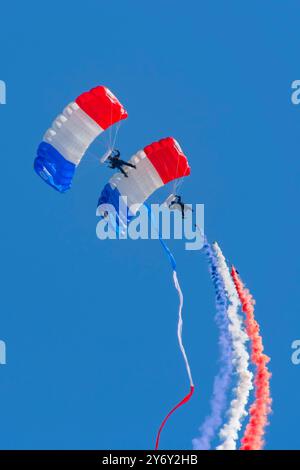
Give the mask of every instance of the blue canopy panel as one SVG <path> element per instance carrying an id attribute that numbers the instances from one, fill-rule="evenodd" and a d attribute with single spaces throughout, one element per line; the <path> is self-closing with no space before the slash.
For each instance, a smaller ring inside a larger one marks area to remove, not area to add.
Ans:
<path id="1" fill-rule="evenodd" d="M 58 150 L 57 150 L 50 144 L 42 141 L 37 150 L 37 156 L 34 161 L 34 170 L 45 182 L 57 190 L 62 193 L 68 190 L 71 186 L 76 166 L 75 164 L 65 159 Z"/>
<path id="2" fill-rule="evenodd" d="M 120 226 L 124 226 L 129 224 L 131 220 L 135 217 L 132 213 L 131 215 L 128 208 L 125 203 L 124 199 L 119 199 L 123 197 L 116 187 L 112 187 L 110 183 L 107 183 L 104 187 L 99 198 L 98 203 L 98 210 L 101 205 L 103 206 L 103 212 L 107 211 L 110 217 L 112 216 L 112 208 L 114 208 L 117 214 L 116 221 L 117 228 Z"/>

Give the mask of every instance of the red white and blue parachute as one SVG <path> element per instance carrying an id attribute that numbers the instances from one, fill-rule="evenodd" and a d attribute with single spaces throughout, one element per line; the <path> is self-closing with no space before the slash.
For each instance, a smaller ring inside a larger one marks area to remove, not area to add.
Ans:
<path id="1" fill-rule="evenodd" d="M 34 162 L 34 168 L 37 174 L 47 183 L 60 192 L 64 192 L 70 188 L 75 171 L 86 151 L 91 144 L 101 133 L 114 124 L 128 117 L 126 110 L 109 89 L 103 86 L 98 86 L 82 94 L 76 98 L 74 102 L 71 102 L 55 120 L 45 134 L 37 150 L 37 156 Z"/>
<path id="2" fill-rule="evenodd" d="M 210 415 L 205 418 L 200 428 L 200 435 L 192 441 L 195 449 L 210 449 L 218 429 L 221 442 L 216 449 L 223 450 L 233 450 L 237 448 L 239 435 L 247 410 L 254 375 L 255 396 L 249 412 L 249 421 L 245 429 L 240 450 L 262 450 L 264 443 L 264 437 L 272 402 L 270 392 L 270 372 L 268 368 L 269 357 L 265 354 L 259 325 L 254 315 L 254 299 L 239 277 L 238 273 L 233 266 L 231 272 L 218 243 L 210 244 L 199 226 L 195 225 L 204 238 L 203 250 L 207 257 L 212 280 L 216 294 L 216 322 L 219 329 L 220 367 L 214 381 Z M 99 86 L 82 94 L 66 107 L 45 134 L 38 148 L 34 164 L 35 171 L 48 184 L 60 192 L 64 192 L 70 188 L 75 170 L 90 145 L 103 131 L 127 117 L 127 112 L 115 96 L 105 86 Z M 98 201 L 97 214 L 109 219 L 113 217 L 116 231 L 127 226 L 153 192 L 173 180 L 178 195 L 178 180 L 190 174 L 190 168 L 186 157 L 175 138 L 169 137 L 147 146 L 133 155 L 129 162 L 119 161 L 121 173 L 115 173 L 103 189 Z M 190 400 L 195 389 L 189 362 L 182 338 L 184 297 L 177 274 L 175 258 L 157 230 L 158 237 L 172 269 L 172 279 L 179 299 L 178 314 L 177 335 L 189 382 L 189 392 L 167 413 L 158 430 L 154 448 L 159 448 L 161 434 L 167 422 L 174 412 Z M 235 386 L 227 413 L 226 408 L 233 374 L 236 374 Z M 256 369 L 253 374 L 250 364 L 250 357 L 245 343 L 249 338 L 251 345 L 251 360 Z M 173 193 L 165 202 L 170 209 L 176 209 Z M 103 163 L 111 154 L 112 146 L 99 161 Z M 245 315 L 244 322 L 238 311 L 240 304 Z M 152 224 L 155 216 L 147 206 Z M 222 425 L 224 416 L 227 420 Z"/>
<path id="3" fill-rule="evenodd" d="M 115 173 L 103 189 L 98 201 L 98 209 L 101 205 L 100 215 L 111 208 L 116 211 L 118 225 L 126 225 L 136 214 L 140 207 L 151 195 L 156 190 L 173 180 L 190 175 L 190 168 L 186 157 L 177 141 L 173 137 L 168 137 L 156 142 L 152 143 L 132 156 L 129 162 L 135 166 L 135 168 L 126 167 L 127 178 L 120 173 Z M 119 201 L 122 200 L 122 209 L 120 206 Z"/>

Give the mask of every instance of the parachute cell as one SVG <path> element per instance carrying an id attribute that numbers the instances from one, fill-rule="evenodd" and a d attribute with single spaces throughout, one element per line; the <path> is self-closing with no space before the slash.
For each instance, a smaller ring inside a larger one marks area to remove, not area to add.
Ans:
<path id="1" fill-rule="evenodd" d="M 99 86 L 82 94 L 73 102 L 68 105 L 64 110 L 54 121 L 43 137 L 43 141 L 39 146 L 37 150 L 37 156 L 34 162 L 34 168 L 37 174 L 47 183 L 59 191 L 64 192 L 70 188 L 75 170 L 89 146 L 102 132 L 112 125 L 127 117 L 127 113 L 122 105 L 109 89 L 103 86 Z"/>

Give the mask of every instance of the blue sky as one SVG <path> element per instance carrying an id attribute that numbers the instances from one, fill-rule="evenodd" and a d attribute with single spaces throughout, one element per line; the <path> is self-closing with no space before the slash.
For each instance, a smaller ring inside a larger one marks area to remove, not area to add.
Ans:
<path id="1" fill-rule="evenodd" d="M 58 448 L 83 449 L 151 448 L 162 417 L 189 387 L 176 339 L 177 297 L 172 287 L 169 266 L 157 241 L 99 241 L 95 236 L 97 195 L 111 174 L 89 155 L 79 168 L 72 190 L 63 196 L 41 182 L 31 169 L 37 145 L 54 116 L 81 92 L 99 84 L 107 84 L 127 107 L 130 117 L 121 127 L 118 144 L 125 157 L 158 138 L 173 134 L 181 143 L 192 166 L 192 175 L 183 187 L 183 196 L 190 202 L 205 203 L 206 232 L 211 241 L 217 239 L 227 257 L 235 264 L 254 295 L 267 353 L 271 356 L 273 412 L 267 434 L 267 449 L 300 448 L 298 395 L 300 368 L 291 364 L 291 341 L 300 338 L 299 311 L 299 255 L 296 243 L 300 234 L 298 202 L 300 108 L 291 104 L 291 82 L 299 77 L 299 3 L 295 1 L 209 2 L 197 1 L 175 2 L 101 1 L 36 3 L 31 0 L 23 3 L 11 2 L 1 6 L 1 49 L 0 78 L 7 83 L 7 105 L 0 106 L 1 198 L 2 202 L 1 299 L 0 339 L 7 343 L 7 365 L 0 368 L 0 447 L 6 449 Z M 185 296 L 184 337 L 197 388 L 193 401 L 173 417 L 162 436 L 162 448 L 191 448 L 191 441 L 208 411 L 213 379 L 217 369 L 217 332 L 214 323 L 214 295 L 203 254 L 184 251 L 182 242 L 171 242 Z M 92 149 L 99 156 L 104 149 L 98 141 Z M 159 191 L 155 196 L 158 203 L 165 195 Z"/>

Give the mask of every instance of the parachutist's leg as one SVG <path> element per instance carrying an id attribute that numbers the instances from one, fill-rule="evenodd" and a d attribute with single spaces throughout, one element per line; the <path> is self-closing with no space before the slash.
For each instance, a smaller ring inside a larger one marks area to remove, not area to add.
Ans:
<path id="1" fill-rule="evenodd" d="M 122 167 L 119 167 L 120 172 L 126 177 L 128 177 L 128 176 Z"/>
<path id="2" fill-rule="evenodd" d="M 186 218 L 185 217 L 185 215 L 184 204 L 181 204 L 181 209 L 182 219 Z"/>
<path id="3" fill-rule="evenodd" d="M 136 165 L 132 164 L 128 162 L 124 162 L 124 165 L 129 167 L 134 168 L 136 169 Z"/>

